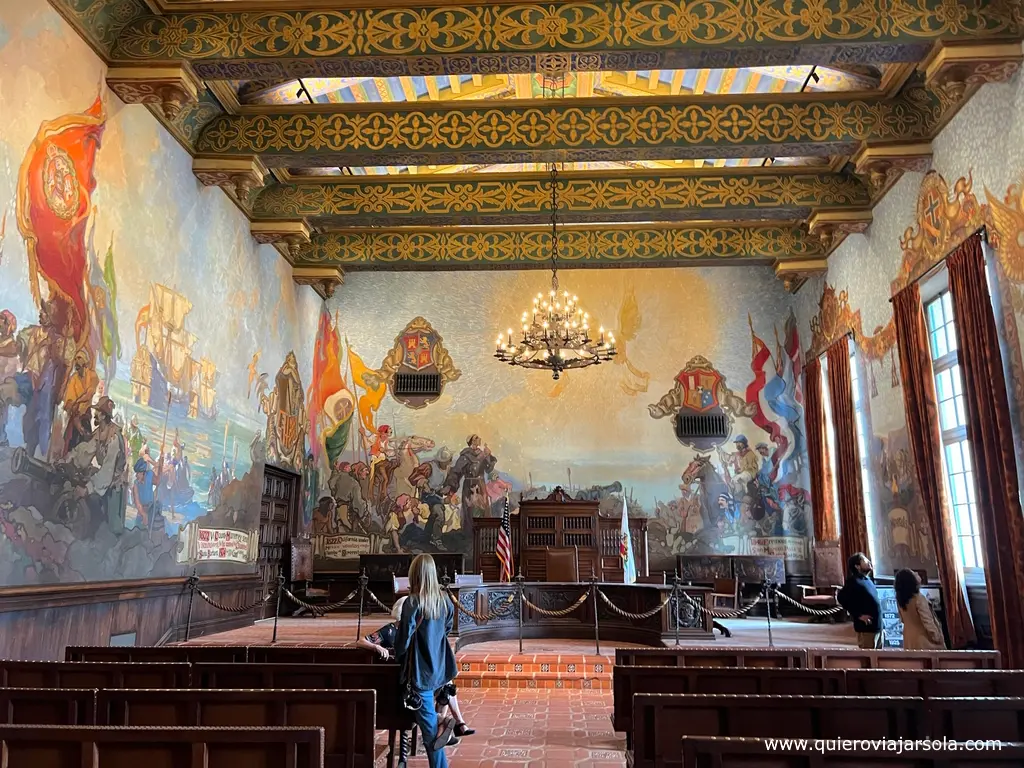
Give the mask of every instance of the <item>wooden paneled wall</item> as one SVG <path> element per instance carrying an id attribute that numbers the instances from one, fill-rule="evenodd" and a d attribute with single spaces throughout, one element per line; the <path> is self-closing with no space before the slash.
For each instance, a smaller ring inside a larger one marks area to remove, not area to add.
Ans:
<path id="1" fill-rule="evenodd" d="M 111 636 L 135 633 L 135 645 L 152 645 L 184 639 L 188 608 L 188 593 L 185 577 L 0 589 L 0 658 L 35 660 L 62 660 L 67 645 L 109 645 Z M 250 604 L 260 585 L 256 574 L 237 576 L 212 576 L 201 579 L 202 588 L 214 599 L 227 606 Z M 193 606 L 191 637 L 253 624 L 254 612 L 239 614 L 220 611 L 205 603 L 197 594 Z"/>

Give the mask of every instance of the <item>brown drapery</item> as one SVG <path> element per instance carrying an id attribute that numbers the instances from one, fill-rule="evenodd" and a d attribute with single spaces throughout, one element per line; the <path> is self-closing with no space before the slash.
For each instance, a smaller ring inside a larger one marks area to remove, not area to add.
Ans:
<path id="1" fill-rule="evenodd" d="M 1008 400 L 997 331 L 986 280 L 985 261 L 980 237 L 976 236 L 964 242 L 947 260 L 949 283 L 959 339 L 959 358 L 963 377 L 968 439 L 972 450 L 979 522 L 985 558 L 986 577 L 994 645 L 1002 654 L 1003 667 L 1013 669 L 1024 668 L 1024 523 L 1020 501 Z"/>
<path id="2" fill-rule="evenodd" d="M 946 496 L 941 453 L 941 437 L 937 413 L 937 400 L 925 317 L 918 284 L 914 282 L 894 297 L 893 304 L 909 442 L 921 499 L 931 528 L 943 597 L 945 617 L 952 648 L 965 648 L 977 640 L 968 604 L 965 586 L 957 561 L 954 537 L 954 525 Z"/>
<path id="3" fill-rule="evenodd" d="M 864 509 L 854 410 L 848 338 L 844 337 L 829 348 L 826 353 L 828 368 L 829 392 L 835 439 L 837 503 L 840 525 L 840 542 L 844 560 L 857 552 L 862 552 L 870 556 L 870 545 L 867 534 L 866 513 Z"/>
<path id="4" fill-rule="evenodd" d="M 813 517 L 814 534 L 816 541 L 834 541 L 838 539 L 838 533 L 829 467 L 829 456 L 826 449 L 824 404 L 821 385 L 821 364 L 817 357 L 806 364 L 804 371 L 805 377 L 804 385 L 805 411 Z"/>

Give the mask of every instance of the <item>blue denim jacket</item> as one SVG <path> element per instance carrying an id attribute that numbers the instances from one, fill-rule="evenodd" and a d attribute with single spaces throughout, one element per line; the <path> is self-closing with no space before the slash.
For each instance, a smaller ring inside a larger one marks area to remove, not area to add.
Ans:
<path id="1" fill-rule="evenodd" d="M 453 626 L 455 608 L 449 599 L 445 601 L 445 614 L 442 618 L 428 620 L 422 616 L 417 596 L 410 596 L 404 605 L 395 643 L 396 660 L 402 669 L 402 678 L 405 683 L 410 661 L 407 654 L 411 653 L 411 684 L 414 689 L 425 692 L 432 692 L 454 679 L 457 674 L 455 657 L 447 637 Z"/>

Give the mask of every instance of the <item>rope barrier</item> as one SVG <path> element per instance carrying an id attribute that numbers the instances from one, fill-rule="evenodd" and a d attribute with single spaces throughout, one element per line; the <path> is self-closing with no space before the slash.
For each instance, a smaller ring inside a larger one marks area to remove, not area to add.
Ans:
<path id="1" fill-rule="evenodd" d="M 320 616 L 339 608 L 349 602 L 358 595 L 359 589 L 354 590 L 347 596 L 343 599 L 334 603 L 323 605 L 316 605 L 306 602 L 299 598 L 286 588 L 282 587 L 281 589 L 284 596 L 300 607 L 308 610 L 315 615 Z"/>
<path id="2" fill-rule="evenodd" d="M 845 610 L 840 604 L 833 608 L 825 610 L 819 609 L 813 609 L 806 606 L 783 593 L 776 590 L 777 595 L 796 607 L 810 615 L 819 616 L 830 616 L 835 615 Z"/>
<path id="3" fill-rule="evenodd" d="M 607 595 L 602 590 L 596 590 L 604 602 L 612 611 L 625 618 L 633 620 L 644 620 L 652 617 L 659 613 L 668 605 L 672 598 L 671 594 L 658 606 L 646 612 L 637 614 L 631 613 L 624 610 L 615 605 Z"/>
<path id="4" fill-rule="evenodd" d="M 567 608 L 552 611 L 538 607 L 531 602 L 523 594 L 521 597 L 522 602 L 533 610 L 544 616 L 555 618 L 566 616 L 575 611 L 586 602 L 589 596 L 589 591 L 583 593 L 575 603 Z"/>
<path id="5" fill-rule="evenodd" d="M 275 596 L 276 590 L 273 589 L 264 597 L 247 606 L 229 607 L 215 600 L 204 591 L 196 587 L 194 591 L 198 593 L 202 599 L 212 606 L 222 611 L 230 613 L 243 613 L 251 611 L 269 601 Z"/>
<path id="6" fill-rule="evenodd" d="M 368 588 L 364 586 L 365 593 L 370 599 L 374 603 L 384 611 L 390 614 L 394 606 L 387 606 Z"/>

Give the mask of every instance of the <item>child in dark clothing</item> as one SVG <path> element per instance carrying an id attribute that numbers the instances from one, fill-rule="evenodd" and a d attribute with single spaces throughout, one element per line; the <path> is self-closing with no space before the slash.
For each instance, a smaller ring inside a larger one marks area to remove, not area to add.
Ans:
<path id="1" fill-rule="evenodd" d="M 398 624 L 406 597 L 401 597 L 392 608 L 392 616 L 395 620 L 369 634 L 359 641 L 359 645 L 375 650 L 385 660 L 393 659 L 395 655 L 394 650 Z M 450 711 L 451 716 L 455 721 L 452 740 L 447 743 L 452 746 L 462 737 L 475 734 L 475 730 L 467 726 L 458 705 L 455 684 L 450 682 L 439 691 L 434 701 L 440 721 Z M 408 745 L 408 736 L 402 733 L 400 763 L 407 757 Z"/>

